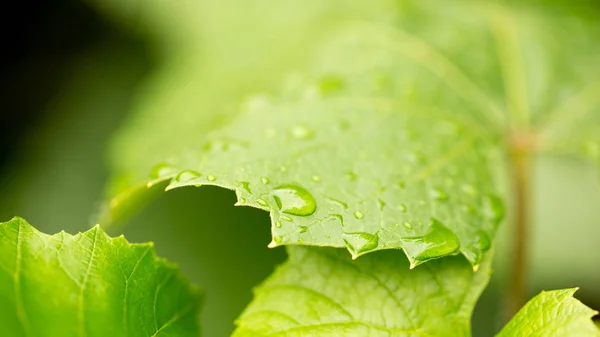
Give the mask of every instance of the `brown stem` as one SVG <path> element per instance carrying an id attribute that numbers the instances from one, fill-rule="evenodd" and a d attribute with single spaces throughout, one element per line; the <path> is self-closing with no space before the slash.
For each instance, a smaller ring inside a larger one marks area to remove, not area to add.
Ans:
<path id="1" fill-rule="evenodd" d="M 533 140 L 530 134 L 524 133 L 516 133 L 512 136 L 510 166 L 512 177 L 512 186 L 514 214 L 513 241 L 513 247 L 507 308 L 511 318 L 525 303 L 526 297 L 526 290 L 528 254 L 527 246 L 529 237 L 530 175 L 530 156 L 533 146 Z"/>

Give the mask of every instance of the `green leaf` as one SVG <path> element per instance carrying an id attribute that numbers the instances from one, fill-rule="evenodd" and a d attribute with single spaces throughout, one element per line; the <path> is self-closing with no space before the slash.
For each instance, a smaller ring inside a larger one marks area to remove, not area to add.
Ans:
<path id="1" fill-rule="evenodd" d="M 499 337 L 508 336 L 542 336 L 544 337 L 561 336 L 586 337 L 584 336 L 596 337 L 600 336 L 600 332 L 590 318 L 597 314 L 597 312 L 589 308 L 574 298 L 572 296 L 577 289 L 566 289 L 546 292 L 543 292 L 528 302 L 517 314 L 503 329 L 497 336 Z"/>
<path id="2" fill-rule="evenodd" d="M 139 195 L 145 185 L 169 179 L 169 189 L 182 186 L 215 185 L 237 191 L 239 203 L 271 212 L 273 239 L 271 246 L 294 244 L 347 248 L 355 258 L 370 251 L 403 248 L 414 266 L 431 259 L 461 253 L 476 266 L 491 244 L 503 212 L 495 181 L 502 179 L 507 145 L 533 152 L 552 144 L 539 134 L 553 128 L 573 99 L 578 112 L 573 124 L 589 125 L 590 129 L 570 128 L 566 136 L 547 136 L 572 140 L 572 132 L 589 135 L 569 147 L 582 147 L 597 157 L 599 143 L 588 136 L 598 134 L 594 94 L 577 94 L 593 91 L 599 75 L 598 50 L 592 40 L 598 27 L 583 9 L 534 6 L 515 2 L 500 3 L 459 1 L 441 5 L 430 1 L 406 1 L 391 4 L 384 1 L 361 6 L 353 2 L 352 10 L 338 16 L 329 14 L 330 6 L 313 3 L 306 9 L 284 6 L 268 11 L 255 11 L 244 22 L 260 22 L 261 29 L 244 36 L 249 46 L 263 46 L 268 31 L 278 31 L 278 37 L 248 58 L 231 36 L 224 33 L 218 55 L 206 55 L 201 62 L 197 50 L 181 51 L 183 60 L 172 63 L 174 76 L 156 80 L 164 86 L 145 99 L 131 125 L 118 135 L 114 144 L 113 169 L 116 175 L 111 214 L 121 213 L 128 194 Z M 291 32 L 319 25 L 320 31 L 303 39 Z M 288 24 L 281 18 L 303 17 Z M 302 50 L 290 45 L 290 41 L 297 41 Z M 213 22 L 215 31 L 224 28 Z"/>
<path id="3" fill-rule="evenodd" d="M 322 248 L 288 247 L 289 260 L 277 269 L 271 277 L 255 290 L 255 298 L 237 321 L 237 328 L 233 335 L 237 337 L 254 336 L 313 336 L 317 337 L 340 336 L 470 336 L 470 318 L 477 299 L 489 280 L 490 270 L 486 261 L 476 273 L 463 257 L 452 257 L 434 261 L 411 270 L 406 267 L 408 263 L 399 251 L 387 251 L 368 255 L 354 262 L 342 251 Z"/>
<path id="4" fill-rule="evenodd" d="M 152 244 L 129 244 L 122 236 L 111 239 L 97 226 L 84 233 L 72 236 L 63 232 L 52 236 L 41 233 L 20 218 L 15 218 L 8 222 L 0 223 L 0 300 L 2 333 L 11 336 L 198 336 L 197 318 L 201 295 L 181 275 L 178 269 L 156 256 Z"/>

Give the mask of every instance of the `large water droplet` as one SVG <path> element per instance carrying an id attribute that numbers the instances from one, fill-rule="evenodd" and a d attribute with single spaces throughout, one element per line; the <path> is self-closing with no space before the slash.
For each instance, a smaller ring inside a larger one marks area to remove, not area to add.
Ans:
<path id="1" fill-rule="evenodd" d="M 190 181 L 202 175 L 199 172 L 191 170 L 184 170 L 177 174 L 176 178 L 176 182 L 177 181 L 182 183 Z"/>
<path id="2" fill-rule="evenodd" d="M 377 248 L 378 244 L 379 236 L 363 232 L 358 232 L 356 233 L 344 233 L 342 237 L 345 242 L 350 250 L 354 259 L 359 254 L 363 252 L 372 250 Z"/>
<path id="3" fill-rule="evenodd" d="M 417 265 L 426 261 L 444 256 L 455 254 L 459 251 L 460 245 L 458 238 L 453 232 L 438 221 L 434 219 L 428 232 L 425 235 L 403 238 L 402 241 L 403 246 L 408 255 L 409 255 L 414 259 L 413 266 Z"/>
<path id="4" fill-rule="evenodd" d="M 316 209 L 316 202 L 313 196 L 305 189 L 297 185 L 288 184 L 290 185 L 283 185 L 273 190 L 272 193 L 278 206 L 282 212 L 294 215 L 305 216 L 313 214 Z"/>

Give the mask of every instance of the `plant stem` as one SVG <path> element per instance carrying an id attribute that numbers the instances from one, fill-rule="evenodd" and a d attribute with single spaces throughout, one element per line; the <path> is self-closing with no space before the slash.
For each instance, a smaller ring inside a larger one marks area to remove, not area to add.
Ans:
<path id="1" fill-rule="evenodd" d="M 527 275 L 526 270 L 528 262 L 529 223 L 530 197 L 530 156 L 533 146 L 533 138 L 530 134 L 526 133 L 514 133 L 510 148 L 511 152 L 510 163 L 513 200 L 514 213 L 512 263 L 511 262 L 510 281 L 507 307 L 510 318 L 518 312 L 525 302 L 526 296 L 526 285 Z"/>

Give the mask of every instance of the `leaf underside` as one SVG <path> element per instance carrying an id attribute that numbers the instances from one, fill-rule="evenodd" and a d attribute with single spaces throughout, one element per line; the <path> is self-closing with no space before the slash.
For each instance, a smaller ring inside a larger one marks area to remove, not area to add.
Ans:
<path id="1" fill-rule="evenodd" d="M 299 336 L 331 337 L 336 336 L 360 337 L 393 336 L 470 336 L 470 319 L 476 300 L 488 282 L 490 273 L 489 263 L 483 263 L 478 272 L 473 272 L 470 264 L 461 257 L 450 257 L 423 265 L 411 270 L 407 268 L 408 262 L 399 251 L 378 252 L 353 261 L 340 250 L 304 247 L 288 247 L 289 260 L 277 269 L 273 275 L 255 290 L 255 298 L 238 320 L 234 337 Z"/>
<path id="2" fill-rule="evenodd" d="M 52 236 L 41 233 L 20 218 L 0 224 L 0 306 L 2 313 L 0 320 L 3 335 L 14 336 L 198 336 L 197 319 L 201 296 L 197 289 L 193 289 L 176 268 L 165 261 L 156 257 L 152 244 L 130 244 L 122 237 L 110 238 L 97 226 L 84 233 L 72 236 L 63 232 Z"/>

